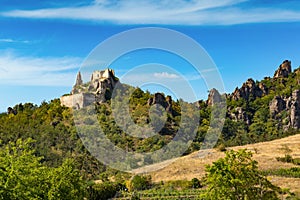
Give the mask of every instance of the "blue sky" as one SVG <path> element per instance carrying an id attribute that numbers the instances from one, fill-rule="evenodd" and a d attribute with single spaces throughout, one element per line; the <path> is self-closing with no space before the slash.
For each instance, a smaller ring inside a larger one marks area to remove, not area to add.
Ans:
<path id="1" fill-rule="evenodd" d="M 32 102 L 38 104 L 44 100 L 48 101 L 70 91 L 79 68 L 91 51 L 100 43 L 113 35 L 133 28 L 148 27 L 159 27 L 172 29 L 183 33 L 195 40 L 206 50 L 216 64 L 223 79 L 226 92 L 232 92 L 236 86 L 240 86 L 249 77 L 259 80 L 266 76 L 271 76 L 283 60 L 287 59 L 291 60 L 294 69 L 300 66 L 300 2 L 296 0 L 182 0 L 102 0 L 86 1 L 76 0 L 72 1 L 58 0 L 45 1 L 29 0 L 25 1 L 15 0 L 0 0 L 0 95 L 0 112 L 6 111 L 7 107 L 22 102 Z M 188 76 L 198 98 L 207 98 L 207 89 L 202 78 L 195 78 L 186 62 L 164 52 L 142 51 L 115 61 L 113 66 L 120 77 L 124 74 L 124 70 L 136 63 L 137 58 L 140 64 L 154 62 L 171 66 L 180 73 Z M 155 73 L 157 78 L 176 79 L 176 75 L 168 71 L 159 71 Z M 148 87 L 152 90 L 156 87 Z"/>

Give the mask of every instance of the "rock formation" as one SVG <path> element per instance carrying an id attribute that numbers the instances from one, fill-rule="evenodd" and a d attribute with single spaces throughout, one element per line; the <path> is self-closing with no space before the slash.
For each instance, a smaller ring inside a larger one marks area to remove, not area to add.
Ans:
<path id="1" fill-rule="evenodd" d="M 287 78 L 288 76 L 291 72 L 291 61 L 285 60 L 279 67 L 275 72 L 274 77 L 275 78 Z"/>
<path id="2" fill-rule="evenodd" d="M 279 96 L 275 96 L 271 102 L 269 106 L 271 116 L 273 117 L 271 118 L 275 118 L 276 115 L 282 111 L 286 109 L 286 103 L 284 99 L 281 99 L 283 98 Z"/>
<path id="3" fill-rule="evenodd" d="M 236 88 L 234 92 L 226 97 L 231 100 L 236 101 L 240 99 L 246 100 L 246 104 L 242 106 L 228 108 L 227 116 L 232 120 L 237 121 L 244 121 L 247 125 L 251 125 L 252 121 L 253 115 L 255 111 L 251 110 L 251 102 L 252 106 L 255 99 L 263 97 L 271 92 L 277 94 L 273 98 L 269 103 L 270 118 L 276 120 L 278 127 L 282 127 L 285 131 L 291 128 L 294 129 L 300 129 L 300 91 L 295 88 L 293 92 L 290 95 L 287 89 L 282 94 L 281 91 L 276 91 L 276 87 L 280 84 L 282 85 L 281 88 L 289 84 L 287 79 L 292 72 L 291 67 L 291 61 L 285 60 L 279 67 L 274 74 L 274 78 L 266 77 L 265 76 L 264 81 L 259 82 L 255 82 L 253 79 L 249 79 L 243 84 L 241 88 Z M 294 71 L 296 80 L 299 85 L 300 81 L 298 74 L 300 73 L 300 68 Z M 213 93 L 212 91 L 209 96 L 208 103 L 211 104 L 210 97 Z M 268 83 L 269 87 L 267 87 L 264 83 Z M 292 89 L 291 85 L 288 86 Z M 278 95 L 280 93 L 283 95 Z"/>
<path id="4" fill-rule="evenodd" d="M 214 88 L 210 90 L 209 93 L 207 101 L 207 105 L 211 106 L 215 104 L 216 103 L 221 102 L 221 98 L 222 98 L 220 94 L 217 89 Z"/>
<path id="5" fill-rule="evenodd" d="M 299 90 L 295 90 L 292 94 L 292 101 L 290 111 L 290 127 L 295 129 L 299 129 L 300 127 L 300 92 Z"/>
<path id="6" fill-rule="evenodd" d="M 161 105 L 167 112 L 171 114 L 173 113 L 172 106 L 172 100 L 171 96 L 169 96 L 165 97 L 162 93 L 155 93 L 153 99 L 152 97 L 148 99 L 148 105 L 151 106 L 157 104 Z"/>
<path id="7" fill-rule="evenodd" d="M 250 125 L 251 123 L 251 121 L 245 110 L 244 111 L 242 107 L 238 107 L 236 108 L 235 108 L 233 112 L 230 112 L 229 118 L 235 121 L 242 121 L 246 122 L 247 125 Z"/>
<path id="8" fill-rule="evenodd" d="M 262 83 L 260 83 L 257 85 L 254 80 L 250 78 L 244 83 L 243 84 L 241 88 L 236 88 L 232 95 L 231 95 L 234 100 L 238 100 L 241 98 L 248 100 L 249 100 L 250 97 L 254 98 L 261 97 L 264 95 L 268 94 L 268 90 L 266 86 Z"/>
<path id="9" fill-rule="evenodd" d="M 275 96 L 273 99 L 270 103 L 269 107 L 271 116 L 273 119 L 277 119 L 277 115 L 281 113 L 282 111 L 286 111 L 289 115 L 287 116 L 287 120 L 289 123 L 287 124 L 287 128 L 300 129 L 300 91 L 298 90 L 293 91 L 293 92 L 291 97 L 286 97 L 284 98 L 280 96 Z"/>

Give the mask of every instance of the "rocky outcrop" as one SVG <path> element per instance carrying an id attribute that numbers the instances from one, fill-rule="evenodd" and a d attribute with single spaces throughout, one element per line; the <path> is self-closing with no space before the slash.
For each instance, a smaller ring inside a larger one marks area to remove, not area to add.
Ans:
<path id="1" fill-rule="evenodd" d="M 295 129 L 299 129 L 300 127 L 300 92 L 299 90 L 295 90 L 292 94 L 292 99 L 290 111 L 290 127 Z"/>
<path id="2" fill-rule="evenodd" d="M 237 109 L 236 107 L 232 113 L 231 111 L 229 116 L 230 118 L 231 119 L 235 121 L 242 121 L 246 122 L 247 125 L 250 125 L 251 123 L 251 121 L 245 110 L 244 111 L 242 107 L 237 107 Z"/>
<path id="3" fill-rule="evenodd" d="M 273 117 L 271 118 L 275 118 L 276 115 L 282 111 L 286 109 L 286 102 L 283 98 L 279 96 L 275 96 L 271 102 L 270 103 L 269 107 L 271 116 Z"/>
<path id="4" fill-rule="evenodd" d="M 155 93 L 153 97 L 152 99 L 152 97 L 148 99 L 148 105 L 151 106 L 157 104 L 161 105 L 167 112 L 171 114 L 173 113 L 172 106 L 172 100 L 171 96 L 169 96 L 165 97 L 162 93 Z"/>
<path id="5" fill-rule="evenodd" d="M 232 95 L 231 95 L 234 100 L 238 100 L 241 98 L 248 100 L 249 100 L 250 97 L 257 98 L 257 97 L 261 97 L 264 95 L 268 94 L 268 90 L 266 86 L 262 83 L 260 83 L 257 85 L 254 80 L 250 78 L 243 84 L 241 88 L 236 88 Z"/>
<path id="6" fill-rule="evenodd" d="M 291 61 L 285 60 L 279 67 L 275 72 L 274 77 L 275 78 L 287 78 L 288 76 L 291 72 Z"/>
<path id="7" fill-rule="evenodd" d="M 217 89 L 214 88 L 210 90 L 209 93 L 207 101 L 207 105 L 211 106 L 217 103 L 220 103 L 221 101 L 222 96 L 220 94 Z"/>
<path id="8" fill-rule="evenodd" d="M 284 98 L 280 96 L 275 96 L 271 102 L 270 103 L 269 107 L 271 116 L 273 119 L 277 119 L 277 115 L 281 113 L 282 111 L 286 111 L 289 115 L 286 118 L 289 123 L 287 125 L 285 129 L 291 128 L 296 129 L 300 129 L 300 91 L 298 90 L 293 91 L 293 92 L 291 97 L 288 97 Z"/>

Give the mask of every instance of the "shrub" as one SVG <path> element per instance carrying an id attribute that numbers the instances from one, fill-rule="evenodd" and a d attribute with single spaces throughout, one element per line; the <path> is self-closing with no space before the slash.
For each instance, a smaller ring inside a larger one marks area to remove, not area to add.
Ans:
<path id="1" fill-rule="evenodd" d="M 225 152 L 226 151 L 226 147 L 223 143 L 221 144 L 216 148 L 221 152 Z"/>
<path id="2" fill-rule="evenodd" d="M 202 186 L 199 179 L 195 178 L 194 177 L 191 181 L 192 188 L 201 188 Z"/>
<path id="3" fill-rule="evenodd" d="M 133 191 L 142 190 L 148 189 L 151 185 L 151 176 L 146 176 L 136 175 L 129 181 L 128 181 L 126 185 L 129 191 Z"/>
<path id="4" fill-rule="evenodd" d="M 104 200 L 112 198 L 116 195 L 117 191 L 119 191 L 122 186 L 121 184 L 108 182 L 106 182 L 99 184 L 95 184 L 89 187 L 88 192 L 88 199 L 91 200 L 97 200 L 99 199 Z"/>

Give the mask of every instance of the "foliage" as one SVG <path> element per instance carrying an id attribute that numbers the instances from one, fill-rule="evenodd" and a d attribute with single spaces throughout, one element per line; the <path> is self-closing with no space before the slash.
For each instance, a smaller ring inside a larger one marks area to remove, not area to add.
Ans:
<path id="1" fill-rule="evenodd" d="M 88 192 L 88 199 L 91 200 L 97 200 L 99 199 L 104 200 L 113 198 L 119 190 L 123 188 L 122 184 L 109 182 L 105 182 L 100 184 L 95 184 L 89 187 Z"/>
<path id="2" fill-rule="evenodd" d="M 151 176 L 144 176 L 140 175 L 136 175 L 129 181 L 128 181 L 126 185 L 129 191 L 133 191 L 144 190 L 150 187 L 151 185 Z"/>
<path id="3" fill-rule="evenodd" d="M 0 137 L 3 145 L 9 144 L 10 141 L 15 142 L 19 139 L 25 140 L 31 138 L 35 140 L 34 147 L 37 156 L 42 157 L 42 163 L 49 167 L 59 167 L 67 157 L 68 158 L 75 160 L 75 168 L 79 170 L 84 177 L 84 178 L 91 179 L 95 177 L 100 173 L 105 170 L 104 166 L 91 156 L 89 152 L 84 147 L 78 135 L 73 121 L 73 117 L 70 109 L 60 105 L 59 99 L 55 99 L 50 102 L 44 102 L 39 106 L 31 104 L 32 103 L 18 104 L 12 108 L 17 111 L 16 115 L 1 114 L 0 119 Z"/>
<path id="4" fill-rule="evenodd" d="M 300 158 L 293 158 L 291 155 L 287 154 L 283 157 L 276 157 L 276 160 L 281 162 L 292 163 L 296 165 L 300 165 Z"/>
<path id="5" fill-rule="evenodd" d="M 34 155 L 34 150 L 32 150 L 33 140 L 29 139 L 23 141 L 19 138 L 16 143 L 11 142 L 2 149 L 0 151 L 0 199 L 50 199 L 83 199 L 84 195 L 85 185 L 78 171 L 74 169 L 74 165 L 71 160 L 67 160 L 60 166 L 56 168 L 48 167 L 41 164 L 42 157 L 38 157 Z"/>
<path id="6" fill-rule="evenodd" d="M 264 171 L 263 173 L 266 175 L 272 175 L 284 177 L 287 177 L 300 178 L 300 168 L 298 167 L 291 167 L 293 168 L 285 169 L 281 168 L 281 169 L 272 170 Z"/>
<path id="7" fill-rule="evenodd" d="M 170 189 L 164 189 L 152 188 L 148 190 L 129 192 L 125 192 L 120 195 L 119 198 L 115 198 L 118 199 L 129 199 L 133 197 L 136 198 L 136 197 L 140 199 L 153 199 L 168 200 L 172 199 L 176 200 L 183 199 L 199 199 L 199 195 L 203 193 L 204 190 L 196 189 L 186 189 L 182 190 Z"/>
<path id="8" fill-rule="evenodd" d="M 262 175 L 258 169 L 256 161 L 252 160 L 252 153 L 245 150 L 240 150 L 236 152 L 232 150 L 227 152 L 225 157 L 218 160 L 211 165 L 206 167 L 207 174 L 206 181 L 208 187 L 207 191 L 204 195 L 206 199 L 254 199 L 252 200 L 261 199 L 277 199 L 276 193 L 280 189 L 273 185 Z"/>
<path id="9" fill-rule="evenodd" d="M 192 188 L 201 188 L 202 186 L 200 180 L 196 178 L 194 178 L 191 180 L 191 184 Z"/>

